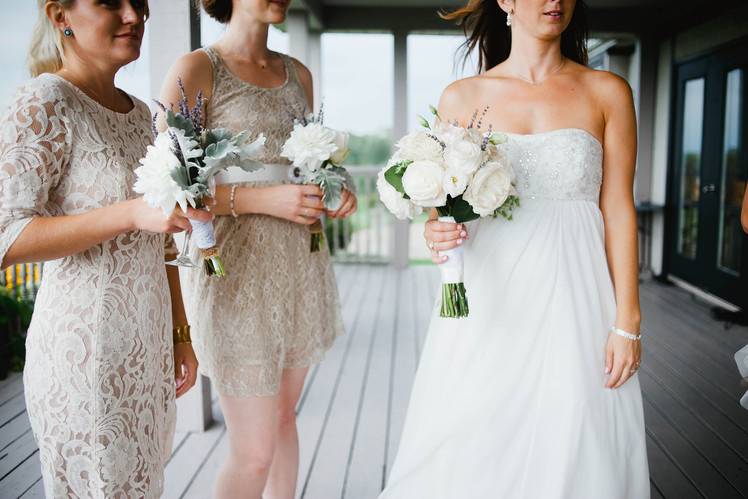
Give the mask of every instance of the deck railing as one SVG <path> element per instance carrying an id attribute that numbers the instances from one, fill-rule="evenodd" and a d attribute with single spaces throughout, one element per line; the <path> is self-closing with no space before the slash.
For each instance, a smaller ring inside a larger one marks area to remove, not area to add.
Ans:
<path id="1" fill-rule="evenodd" d="M 325 220 L 326 234 L 334 260 L 339 263 L 386 263 L 392 260 L 392 238 L 394 218 L 380 203 L 376 187 L 377 176 L 381 166 L 352 166 L 348 168 L 357 185 L 358 208 L 357 212 L 349 218 L 344 220 L 337 220 L 329 219 Z"/>
<path id="2" fill-rule="evenodd" d="M 8 268 L 4 271 L 0 272 L 0 285 L 9 291 L 16 298 L 30 300 L 34 300 L 41 281 L 42 265 L 28 263 L 15 265 Z"/>

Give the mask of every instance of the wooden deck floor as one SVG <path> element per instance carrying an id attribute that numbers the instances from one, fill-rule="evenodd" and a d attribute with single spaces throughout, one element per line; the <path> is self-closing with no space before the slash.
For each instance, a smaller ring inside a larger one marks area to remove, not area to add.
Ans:
<path id="1" fill-rule="evenodd" d="M 323 363 L 311 371 L 299 407 L 299 428 L 301 439 L 300 499 L 374 499 L 382 488 L 395 453 L 438 279 L 432 267 L 415 267 L 402 273 L 383 266 L 345 266 L 337 268 L 347 334 L 340 338 Z M 748 342 L 748 328 L 727 328 L 710 318 L 708 308 L 679 289 L 649 282 L 642 285 L 643 314 L 646 320 L 645 358 L 640 374 L 644 395 L 653 498 L 682 499 L 703 497 L 717 499 L 748 497 L 748 412 L 737 403 L 742 393 L 732 354 Z M 28 424 L 19 374 L 0 384 L 0 498 L 42 497 L 38 456 Z M 205 433 L 179 434 L 175 440 L 173 454 L 166 471 L 166 498 L 209 498 L 218 468 L 227 453 L 227 437 L 217 406 L 215 410 L 217 423 Z"/>

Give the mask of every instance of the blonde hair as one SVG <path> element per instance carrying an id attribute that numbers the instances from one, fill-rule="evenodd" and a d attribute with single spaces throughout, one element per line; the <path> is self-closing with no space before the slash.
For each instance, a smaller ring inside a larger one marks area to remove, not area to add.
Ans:
<path id="1" fill-rule="evenodd" d="M 46 14 L 45 6 L 50 3 L 57 3 L 64 8 L 72 5 L 75 0 L 37 0 L 38 6 L 38 17 L 33 32 L 28 57 L 28 68 L 33 78 L 45 73 L 53 73 L 58 71 L 62 68 L 64 55 L 62 41 L 63 34 L 53 24 Z"/>

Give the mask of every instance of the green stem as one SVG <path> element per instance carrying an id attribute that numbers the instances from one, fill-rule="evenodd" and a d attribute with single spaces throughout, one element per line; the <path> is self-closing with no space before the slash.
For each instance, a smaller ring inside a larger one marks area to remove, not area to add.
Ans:
<path id="1" fill-rule="evenodd" d="M 469 314 L 469 310 L 465 287 L 463 283 L 447 283 L 442 285 L 442 302 L 440 312 L 440 317 L 451 318 L 456 318 L 467 317 Z"/>

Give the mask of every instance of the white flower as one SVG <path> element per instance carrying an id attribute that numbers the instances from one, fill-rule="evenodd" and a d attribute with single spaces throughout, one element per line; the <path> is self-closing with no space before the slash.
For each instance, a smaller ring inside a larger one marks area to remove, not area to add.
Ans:
<path id="1" fill-rule="evenodd" d="M 474 212 L 481 216 L 487 216 L 491 214 L 505 203 L 509 195 L 514 191 L 511 182 L 511 173 L 509 169 L 499 162 L 490 162 L 485 165 L 476 172 L 472 180 L 464 193 L 463 197 L 472 207 Z"/>
<path id="2" fill-rule="evenodd" d="M 443 187 L 444 168 L 437 162 L 426 160 L 412 162 L 407 168 L 402 178 L 403 188 L 414 204 L 424 207 L 434 207 L 443 206 L 446 202 L 446 198 L 447 194 Z"/>
<path id="3" fill-rule="evenodd" d="M 385 179 L 384 174 L 387 169 L 387 167 L 379 172 L 377 180 L 377 188 L 382 202 L 389 211 L 394 214 L 396 218 L 403 220 L 408 218 L 411 219 L 422 212 L 422 209 L 403 197 L 403 195 L 399 192 Z"/>
<path id="4" fill-rule="evenodd" d="M 162 133 L 157 136 L 154 145 L 148 146 L 146 156 L 140 162 L 142 166 L 138 167 L 135 171 L 137 179 L 134 185 L 134 191 L 143 195 L 144 199 L 149 206 L 161 208 L 166 215 L 170 214 L 178 203 L 183 210 L 187 210 L 188 203 L 194 207 L 196 205 L 194 197 L 189 191 L 185 191 L 171 176 L 174 170 L 183 166 L 171 150 L 172 140 L 167 133 Z"/>
<path id="5" fill-rule="evenodd" d="M 465 190 L 470 179 L 470 176 L 458 170 L 447 168 L 443 180 L 443 188 L 447 194 L 454 198 L 462 194 Z"/>
<path id="6" fill-rule="evenodd" d="M 400 157 L 413 161 L 442 161 L 443 150 L 441 144 L 425 131 L 418 131 L 409 134 L 402 138 L 396 145 Z"/>
<path id="7" fill-rule="evenodd" d="M 480 143 L 476 143 L 470 140 L 459 140 L 447 146 L 444 155 L 444 161 L 450 169 L 463 172 L 465 174 L 469 175 L 473 173 L 480 167 L 484 160 L 484 152 L 481 148 Z"/>
<path id="8" fill-rule="evenodd" d="M 346 160 L 350 153 L 348 146 L 349 139 L 349 135 L 344 132 L 337 132 L 335 142 L 337 149 L 331 156 L 330 161 L 334 164 L 339 166 Z"/>
<path id="9" fill-rule="evenodd" d="M 436 135 L 448 146 L 464 139 L 467 133 L 466 129 L 462 127 L 456 126 L 448 122 L 439 121 L 436 125 L 435 128 Z"/>
<path id="10" fill-rule="evenodd" d="M 336 132 L 318 123 L 309 123 L 305 126 L 297 123 L 282 149 L 281 156 L 285 157 L 292 161 L 294 166 L 306 168 L 311 171 L 317 171 L 325 161 L 329 160 L 338 147 L 336 143 Z"/>

